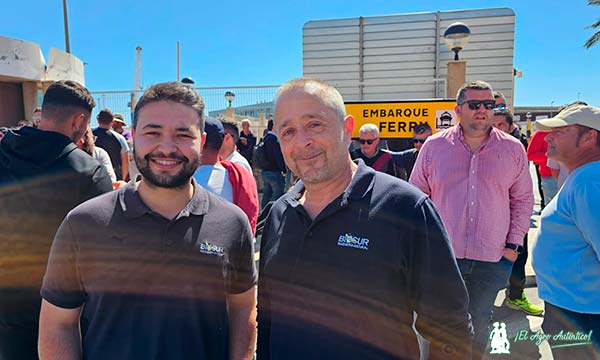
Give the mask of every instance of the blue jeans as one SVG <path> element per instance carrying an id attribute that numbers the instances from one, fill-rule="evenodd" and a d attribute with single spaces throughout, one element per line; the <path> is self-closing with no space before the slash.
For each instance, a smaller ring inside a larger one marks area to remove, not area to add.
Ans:
<path id="1" fill-rule="evenodd" d="M 555 179 L 551 176 L 546 176 L 548 177 L 541 177 L 542 188 L 544 195 L 545 204 L 548 204 L 553 197 L 555 196 L 558 191 L 558 185 Z"/>
<path id="2" fill-rule="evenodd" d="M 506 287 L 512 269 L 513 263 L 503 257 L 499 262 L 488 262 L 466 259 L 457 259 L 458 266 L 465 283 L 470 298 L 469 309 L 475 333 L 473 340 L 473 359 L 481 359 L 485 350 L 490 334 L 488 327 L 492 314 L 494 302 L 498 292 Z"/>
<path id="3" fill-rule="evenodd" d="M 555 341 L 553 337 L 548 341 L 552 348 L 552 352 L 554 360 L 600 359 L 600 314 L 587 314 L 574 312 L 545 302 L 545 312 L 542 327 L 544 333 L 553 336 L 563 332 L 570 332 L 574 333 L 579 332 L 587 334 L 592 331 L 591 344 L 587 345 L 569 346 L 563 347 L 559 346 L 569 343 L 558 340 Z M 570 343 L 577 343 L 577 341 L 573 341 Z"/>
<path id="4" fill-rule="evenodd" d="M 284 192 L 285 183 L 285 179 L 281 172 L 271 171 L 262 171 L 263 189 L 263 197 L 261 203 L 261 209 L 265 207 L 268 202 L 277 200 Z"/>

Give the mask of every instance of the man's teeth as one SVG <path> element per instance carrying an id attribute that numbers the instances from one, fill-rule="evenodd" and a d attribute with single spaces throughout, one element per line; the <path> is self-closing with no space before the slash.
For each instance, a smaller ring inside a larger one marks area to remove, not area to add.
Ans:
<path id="1" fill-rule="evenodd" d="M 155 159 L 154 161 L 161 165 L 163 165 L 168 166 L 177 164 L 177 161 L 175 160 L 159 160 Z"/>

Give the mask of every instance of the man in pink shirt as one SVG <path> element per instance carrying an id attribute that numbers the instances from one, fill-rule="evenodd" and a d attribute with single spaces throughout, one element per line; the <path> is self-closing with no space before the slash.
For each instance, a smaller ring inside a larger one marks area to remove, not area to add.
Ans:
<path id="1" fill-rule="evenodd" d="M 531 178 L 529 174 L 527 154 L 519 141 L 492 126 L 494 103 L 493 90 L 489 84 L 481 81 L 464 84 L 458 91 L 455 112 L 460 119 L 460 123 L 430 137 L 421 150 L 409 181 L 429 195 L 437 207 L 448 230 L 456 258 L 470 297 L 469 311 L 472 317 L 475 334 L 473 345 L 473 359 L 481 359 L 489 337 L 488 324 L 497 292 L 506 287 L 513 263 L 522 249 L 524 235 L 528 231 L 530 218 L 534 202 Z"/>

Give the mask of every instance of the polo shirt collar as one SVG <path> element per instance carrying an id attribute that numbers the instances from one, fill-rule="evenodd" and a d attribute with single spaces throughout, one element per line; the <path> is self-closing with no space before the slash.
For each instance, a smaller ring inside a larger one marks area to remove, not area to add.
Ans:
<path id="1" fill-rule="evenodd" d="M 120 205 L 124 213 L 125 217 L 131 219 L 140 217 L 146 214 L 155 213 L 143 202 L 138 193 L 135 180 L 132 180 L 119 190 L 118 196 Z M 206 190 L 204 189 L 192 178 L 192 180 L 194 187 L 194 194 L 192 198 L 176 218 L 192 215 L 203 215 L 207 213 L 209 204 Z"/>
<path id="2" fill-rule="evenodd" d="M 351 181 L 343 193 L 340 205 L 343 206 L 347 205 L 349 201 L 362 199 L 370 192 L 374 185 L 374 180 L 375 170 L 365 164 L 362 159 L 355 159 L 354 161 L 358 166 Z M 305 189 L 304 184 L 299 180 L 294 187 L 289 192 L 288 198 L 286 200 L 290 205 L 295 207 L 299 205 L 299 201 Z"/>

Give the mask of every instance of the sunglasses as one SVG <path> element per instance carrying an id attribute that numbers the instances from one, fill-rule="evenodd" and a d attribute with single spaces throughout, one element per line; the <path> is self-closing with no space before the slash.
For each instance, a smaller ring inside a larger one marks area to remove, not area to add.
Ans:
<path id="1" fill-rule="evenodd" d="M 427 139 L 415 139 L 417 138 L 413 139 L 413 140 L 415 143 L 419 143 L 423 144 L 426 140 Z"/>
<path id="2" fill-rule="evenodd" d="M 365 143 L 370 145 L 374 143 L 377 139 L 377 138 L 375 139 L 367 139 L 369 140 L 363 139 L 359 139 L 360 144 L 363 144 L 364 146 Z"/>
<path id="3" fill-rule="evenodd" d="M 502 111 L 507 109 L 507 105 L 504 103 L 499 103 L 501 104 L 497 104 L 494 106 L 494 110 L 497 110 Z"/>
<path id="4" fill-rule="evenodd" d="M 482 104 L 486 110 L 493 110 L 495 106 L 495 100 L 468 100 L 458 104 L 461 106 L 465 104 L 465 103 L 468 104 L 469 109 L 474 110 L 478 110 Z"/>

